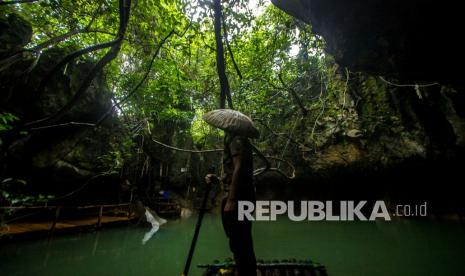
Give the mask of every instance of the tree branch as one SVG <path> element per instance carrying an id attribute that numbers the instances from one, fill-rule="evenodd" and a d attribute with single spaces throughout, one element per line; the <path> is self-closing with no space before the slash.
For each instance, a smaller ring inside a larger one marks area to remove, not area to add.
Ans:
<path id="1" fill-rule="evenodd" d="M 63 41 L 75 35 L 89 33 L 102 33 L 112 35 L 116 35 L 105 30 L 89 29 L 86 28 L 84 29 L 73 30 L 66 33 L 50 39 L 50 40 L 46 41 L 26 50 L 38 51 L 43 49 L 49 46 Z"/>
<path id="2" fill-rule="evenodd" d="M 295 140 L 292 136 L 287 133 L 283 132 L 284 133 L 279 133 L 275 132 L 272 128 L 267 125 L 263 120 L 255 118 L 254 120 L 256 121 L 265 127 L 271 133 L 276 136 L 282 136 L 286 137 L 289 141 L 301 147 L 302 148 L 306 148 L 310 149 L 312 148 L 308 146 Z"/>
<path id="3" fill-rule="evenodd" d="M 60 42 L 72 36 L 77 34 L 84 33 L 93 32 L 89 29 L 97 17 L 99 13 L 98 13 L 100 9 L 97 9 L 93 14 L 88 24 L 82 29 L 72 30 L 62 35 L 53 38 L 49 40 L 39 44 L 29 50 L 37 51 L 47 47 L 50 45 Z"/>
<path id="4" fill-rule="evenodd" d="M 43 126 L 29 129 L 31 130 L 31 131 L 47 129 L 52 128 L 70 126 L 88 126 L 93 127 L 96 125 L 92 123 L 78 122 L 66 122 L 68 123 L 64 123 L 52 125 Z"/>
<path id="5" fill-rule="evenodd" d="M 239 68 L 236 62 L 228 40 L 227 33 L 227 28 L 224 15 L 222 17 L 223 30 L 223 34 L 226 44 L 232 62 L 237 74 L 238 74 L 239 79 L 243 80 L 243 77 Z"/>
<path id="6" fill-rule="evenodd" d="M 120 104 L 125 101 L 135 93 L 145 81 L 147 78 L 152 68 L 155 59 L 158 55 L 162 47 L 169 37 L 175 33 L 174 29 L 169 32 L 167 36 L 164 37 L 158 46 L 151 59 L 148 66 L 146 71 L 143 77 L 139 82 L 122 100 L 117 103 Z"/>
<path id="7" fill-rule="evenodd" d="M 113 111 L 115 107 L 119 106 L 126 101 L 137 92 L 137 91 L 147 78 L 153 66 L 154 61 L 155 59 L 158 55 L 161 49 L 164 44 L 168 39 L 171 36 L 175 33 L 174 29 L 170 31 L 167 36 L 165 36 L 159 44 L 153 55 L 151 60 L 143 77 L 139 82 L 124 98 L 117 102 L 108 109 L 101 117 L 96 123 L 96 126 L 100 125 Z"/>
<path id="8" fill-rule="evenodd" d="M 268 171 L 275 172 L 286 178 L 291 180 L 295 178 L 295 173 L 296 171 L 294 166 L 289 161 L 282 158 L 271 156 L 264 156 L 264 158 L 268 159 L 272 159 L 286 164 L 290 169 L 291 171 L 290 175 L 288 175 L 280 169 L 277 167 L 270 167 L 270 165 L 267 167 L 254 170 L 254 176 L 257 176 L 262 174 Z"/>
<path id="9" fill-rule="evenodd" d="M 44 123 L 52 123 L 57 121 L 65 114 L 74 106 L 78 103 L 84 93 L 85 93 L 95 77 L 96 74 L 100 71 L 110 62 L 116 57 L 120 50 L 120 47 L 123 40 L 129 18 L 131 0 L 119 0 L 120 10 L 120 25 L 118 33 L 116 39 L 110 42 L 103 44 L 110 44 L 111 48 L 101 60 L 93 67 L 79 87 L 77 91 L 72 98 L 67 104 L 54 114 L 46 118 L 35 121 L 25 124 L 27 126 L 39 124 Z"/>
<path id="10" fill-rule="evenodd" d="M 164 37 L 158 46 L 154 53 L 145 73 L 143 77 L 139 82 L 124 98 L 117 102 L 114 99 L 114 104 L 112 104 L 110 108 L 93 124 L 87 124 L 87 126 L 97 127 L 101 125 L 113 112 L 115 108 L 119 108 L 121 111 L 120 105 L 126 101 L 135 94 L 135 93 L 146 80 L 153 66 L 153 62 L 158 55 L 162 47 L 167 40 L 171 36 L 175 33 L 174 28 L 168 35 Z M 55 125 L 33 128 L 35 130 L 44 129 L 50 127 L 55 127 L 71 125 L 77 125 L 77 123 L 70 122 L 70 123 L 59 124 Z"/>
<path id="11" fill-rule="evenodd" d="M 120 10 L 120 25 L 118 33 L 116 39 L 108 42 L 101 43 L 87 47 L 69 54 L 59 61 L 56 65 L 51 68 L 41 80 L 36 91 L 35 97 L 40 97 L 44 91 L 47 83 L 51 80 L 52 76 L 58 72 L 63 66 L 80 56 L 84 55 L 91 52 L 106 48 L 111 47 L 117 44 L 121 43 L 120 32 L 122 27 L 123 19 L 124 10 Z M 94 16 L 84 30 L 80 30 L 83 32 L 87 29 L 87 32 L 103 32 L 98 30 L 88 30 L 96 17 Z M 71 31 L 69 37 L 75 34 Z M 73 31 L 78 33 L 80 31 Z M 127 21 L 125 24 L 127 25 Z"/>
<path id="12" fill-rule="evenodd" d="M 36 2 L 41 0 L 16 0 L 6 1 L 0 0 L 0 5 L 16 4 L 31 3 Z"/>
<path id="13" fill-rule="evenodd" d="M 279 74 L 278 77 L 282 85 L 289 91 L 292 96 L 294 100 L 302 111 L 302 115 L 305 116 L 308 114 L 308 110 L 305 107 L 300 98 L 297 94 L 295 90 L 291 87 L 286 85 L 286 84 L 282 78 L 281 74 Z"/>

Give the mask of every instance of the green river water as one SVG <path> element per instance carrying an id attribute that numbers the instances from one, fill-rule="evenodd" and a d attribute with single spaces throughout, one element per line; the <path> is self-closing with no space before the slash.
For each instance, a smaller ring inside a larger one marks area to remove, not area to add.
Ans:
<path id="1" fill-rule="evenodd" d="M 293 222 L 283 219 L 273 222 L 254 222 L 254 239 L 257 258 L 268 259 L 284 259 L 289 258 L 310 259 L 325 264 L 330 276 L 393 275 L 465 275 L 465 226 L 460 222 L 402 220 L 387 222 Z M 0 246 L 0 275 L 145 275 L 176 276 L 182 271 L 196 220 L 196 215 L 188 219 L 171 221 L 166 224 L 143 246 L 142 239 L 150 227 L 124 227 L 104 229 L 98 232 L 87 232 L 57 236 L 50 240 L 44 239 L 23 241 L 5 244 Z M 201 275 L 202 271 L 194 266 L 199 263 L 207 263 L 230 256 L 222 228 L 219 216 L 210 214 L 205 216 L 194 257 L 190 275 Z"/>

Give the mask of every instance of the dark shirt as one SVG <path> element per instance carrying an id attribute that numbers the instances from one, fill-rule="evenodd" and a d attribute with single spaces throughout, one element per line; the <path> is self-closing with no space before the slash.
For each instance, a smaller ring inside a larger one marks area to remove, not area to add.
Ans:
<path id="1" fill-rule="evenodd" d="M 253 160 L 252 147 L 247 137 L 239 136 L 232 136 L 228 134 L 225 135 L 223 161 L 223 168 L 224 174 L 223 183 L 229 186 L 231 184 L 234 168 L 233 157 L 237 156 L 241 156 L 241 168 L 239 172 L 239 176 L 236 191 L 236 200 L 244 200 L 255 201 L 255 189 L 253 177 Z"/>

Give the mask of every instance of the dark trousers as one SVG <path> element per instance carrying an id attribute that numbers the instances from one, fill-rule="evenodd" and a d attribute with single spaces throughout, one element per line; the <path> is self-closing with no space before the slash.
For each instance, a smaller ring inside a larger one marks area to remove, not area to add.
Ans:
<path id="1" fill-rule="evenodd" d="M 238 220 L 237 210 L 225 212 L 224 209 L 226 203 L 226 199 L 224 199 L 221 206 L 222 222 L 226 235 L 229 240 L 229 246 L 232 253 L 233 253 L 236 266 L 236 271 L 238 276 L 256 276 L 256 260 L 253 246 L 252 231 L 252 222 L 247 220 L 241 221 Z"/>

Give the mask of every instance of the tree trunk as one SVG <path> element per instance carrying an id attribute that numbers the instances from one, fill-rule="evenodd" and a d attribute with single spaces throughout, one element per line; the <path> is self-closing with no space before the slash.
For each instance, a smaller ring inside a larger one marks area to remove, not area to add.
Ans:
<path id="1" fill-rule="evenodd" d="M 216 59 L 218 76 L 219 78 L 221 91 L 220 92 L 220 108 L 225 109 L 225 103 L 227 97 L 229 108 L 233 109 L 233 107 L 230 90 L 229 84 L 226 73 L 226 67 L 224 57 L 224 49 L 222 40 L 221 27 L 221 20 L 222 16 L 221 5 L 221 0 L 214 0 L 214 6 L 213 4 L 214 12 L 214 27 L 216 46 Z"/>

